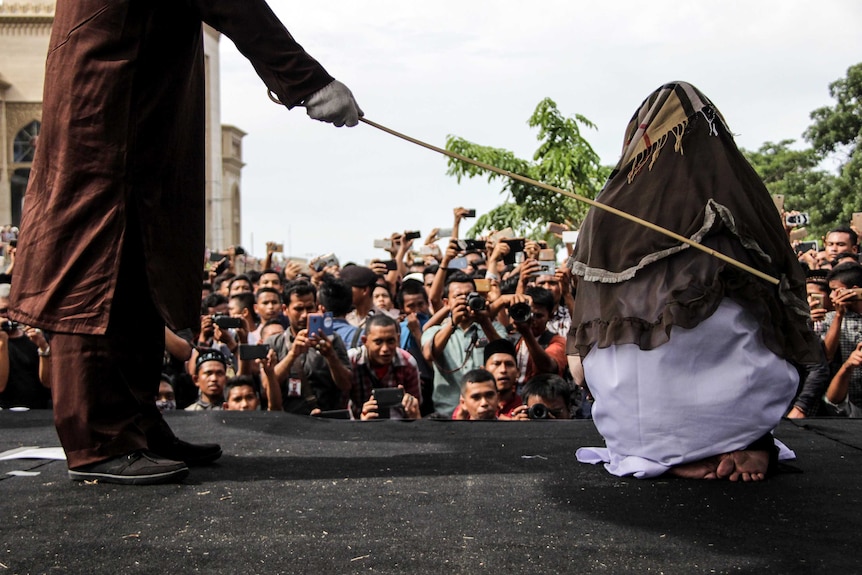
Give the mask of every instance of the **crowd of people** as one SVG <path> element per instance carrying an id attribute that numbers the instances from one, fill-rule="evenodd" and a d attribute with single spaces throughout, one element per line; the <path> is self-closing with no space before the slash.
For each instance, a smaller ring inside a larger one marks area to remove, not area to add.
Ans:
<path id="1" fill-rule="evenodd" d="M 163 372 L 156 405 L 162 410 L 266 410 L 355 420 L 436 418 L 516 420 L 590 418 L 591 398 L 582 373 L 571 373 L 565 349 L 578 285 L 568 268 L 557 264 L 557 254 L 543 243 L 514 237 L 508 229 L 477 240 L 457 240 L 458 227 L 468 210 L 456 208 L 452 238 L 440 239 L 435 229 L 419 247 L 409 233 L 393 234 L 386 243 L 391 260 L 372 260 L 368 265 L 342 264 L 330 253 L 305 265 L 286 259 L 281 267 L 270 245 L 262 270 L 235 274 L 236 250 L 228 250 L 223 260 L 207 264 L 201 294 L 200 329 L 175 332 L 165 327 Z M 862 402 L 862 268 L 859 262 L 858 234 L 851 226 L 838 226 L 825 235 L 822 250 L 797 250 L 806 275 L 812 328 L 822 339 L 822 362 L 803 366 L 805 374 L 788 417 L 835 416 L 860 417 Z M 6 319 L 12 272 L 0 284 L 0 406 L 4 409 L 51 409 L 51 367 L 50 334 Z M 4 254 L 14 254 L 14 238 L 5 239 Z"/>

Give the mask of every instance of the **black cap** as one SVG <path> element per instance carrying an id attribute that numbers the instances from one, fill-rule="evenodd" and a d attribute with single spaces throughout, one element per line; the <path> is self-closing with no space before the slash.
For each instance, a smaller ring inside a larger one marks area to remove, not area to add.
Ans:
<path id="1" fill-rule="evenodd" d="M 489 342 L 484 348 L 484 361 L 486 364 L 490 357 L 498 353 L 502 353 L 510 355 L 514 358 L 517 358 L 515 345 L 510 340 L 503 338 Z"/>
<path id="2" fill-rule="evenodd" d="M 223 366 L 227 367 L 226 357 L 220 351 L 213 349 L 209 349 L 199 354 L 195 364 L 195 371 L 197 371 L 203 363 L 210 361 L 219 361 Z"/>
<path id="3" fill-rule="evenodd" d="M 368 267 L 355 265 L 349 265 L 341 269 L 340 274 L 340 278 L 346 282 L 349 286 L 354 287 L 361 288 L 373 286 L 378 281 L 378 275 Z"/>

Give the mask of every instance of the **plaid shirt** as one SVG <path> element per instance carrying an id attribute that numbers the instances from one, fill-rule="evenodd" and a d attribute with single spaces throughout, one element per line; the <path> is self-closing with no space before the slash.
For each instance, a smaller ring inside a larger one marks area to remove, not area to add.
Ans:
<path id="1" fill-rule="evenodd" d="M 862 341 L 862 315 L 849 310 L 843 316 L 839 338 L 839 348 L 832 365 L 840 366 L 855 349 L 857 344 Z M 848 397 L 850 402 L 858 406 L 862 405 L 862 369 L 857 368 L 852 371 L 848 388 Z M 835 312 L 827 312 L 824 321 L 824 335 L 834 321 Z M 832 375 L 836 372 L 833 366 Z"/>
<path id="2" fill-rule="evenodd" d="M 381 387 L 396 388 L 401 384 L 406 392 L 420 401 L 422 396 L 420 390 L 419 373 L 416 361 L 410 354 L 401 348 L 397 348 L 393 360 L 386 373 L 382 378 L 378 378 L 373 367 L 370 363 L 366 346 L 362 346 L 348 350 L 348 355 L 351 363 L 352 383 L 350 394 L 353 413 L 357 419 L 360 417 L 363 404 L 370 399 L 372 389 Z M 403 418 L 403 412 L 399 408 L 392 411 L 392 415 L 400 414 Z"/>

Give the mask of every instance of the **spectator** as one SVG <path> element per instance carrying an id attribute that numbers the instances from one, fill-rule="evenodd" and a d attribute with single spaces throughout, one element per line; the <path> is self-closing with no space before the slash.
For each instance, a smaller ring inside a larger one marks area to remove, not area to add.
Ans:
<path id="1" fill-rule="evenodd" d="M 326 410 L 342 409 L 347 405 L 346 397 L 351 388 L 350 362 L 343 342 L 337 334 L 333 334 L 331 339 L 307 332 L 307 315 L 319 311 L 316 299 L 316 290 L 312 284 L 297 279 L 286 287 L 287 305 L 286 312 L 290 325 L 287 331 L 265 341 L 276 352 L 278 360 L 274 372 L 281 389 L 285 411 L 307 415 L 315 408 Z"/>
<path id="2" fill-rule="evenodd" d="M 207 350 L 200 354 L 196 359 L 193 379 L 200 393 L 196 402 L 185 408 L 188 411 L 220 410 L 224 401 L 224 392 L 227 379 L 226 370 L 227 362 L 225 356 L 216 350 Z"/>
<path id="3" fill-rule="evenodd" d="M 517 365 L 517 354 L 515 346 L 510 340 L 503 338 L 491 342 L 483 349 L 484 359 L 484 368 L 494 376 L 497 390 L 499 403 L 498 416 L 502 419 L 507 419 L 511 417 L 514 410 L 523 403 L 522 396 L 518 394 L 516 388 L 520 372 Z"/>
<path id="4" fill-rule="evenodd" d="M 42 330 L 17 323 L 8 319 L 9 294 L 10 284 L 0 284 L 0 342 L 0 408 L 6 409 L 13 408 L 46 409 L 51 408 L 51 395 L 52 365 L 51 348 Z"/>
<path id="5" fill-rule="evenodd" d="M 160 381 L 159 390 L 156 399 L 156 406 L 162 414 L 166 411 L 172 411 L 177 409 L 177 402 L 173 384 L 171 382 L 171 378 L 169 375 L 162 373 Z"/>
<path id="6" fill-rule="evenodd" d="M 510 419 L 515 409 L 523 404 L 521 396 L 516 392 L 517 383 L 519 372 L 517 365 L 515 345 L 509 339 L 501 338 L 488 343 L 483 350 L 484 360 L 484 369 L 494 376 L 497 392 L 498 402 L 497 415 L 498 419 Z M 452 419 L 461 419 L 461 405 L 458 405 L 452 415 Z"/>
<path id="7" fill-rule="evenodd" d="M 494 377 L 491 373 L 484 369 L 479 368 L 467 372 L 463 377 L 460 394 L 460 402 L 459 419 L 476 421 L 481 420 L 496 420 L 499 407 L 499 400 Z"/>
<path id="8" fill-rule="evenodd" d="M 400 316 L 400 311 L 394 305 L 389 288 L 385 285 L 378 282 L 373 286 L 372 299 L 373 307 L 377 310 L 396 319 Z"/>
<path id="9" fill-rule="evenodd" d="M 849 387 L 852 376 L 862 365 L 862 341 L 860 341 L 839 368 L 831 381 L 823 399 L 827 407 L 827 414 L 842 417 L 858 418 L 862 417 L 862 409 L 849 399 Z"/>
<path id="10" fill-rule="evenodd" d="M 260 272 L 260 276 L 257 285 L 257 289 L 258 293 L 262 288 L 270 288 L 276 290 L 280 295 L 282 292 L 284 284 L 281 273 L 274 269 L 269 268 Z"/>
<path id="11" fill-rule="evenodd" d="M 401 419 L 416 419 L 420 417 L 421 394 L 418 368 L 412 356 L 398 346 L 398 323 L 386 314 L 376 314 L 368 319 L 366 326 L 366 334 L 362 336 L 362 346 L 349 350 L 352 374 L 351 403 L 355 418 L 370 419 L 384 416 L 377 410 L 377 403 L 372 397 L 372 390 L 376 388 L 400 388 L 405 391 L 400 408 L 390 410 L 390 418 Z"/>
<path id="12" fill-rule="evenodd" d="M 241 293 L 253 293 L 253 284 L 251 278 L 247 275 L 241 274 L 234 277 L 229 281 L 228 288 L 228 297 Z"/>
<path id="13" fill-rule="evenodd" d="M 340 277 L 352 288 L 352 298 L 353 310 L 345 316 L 350 325 L 363 329 L 368 316 L 376 312 L 373 302 L 373 290 L 378 280 L 378 275 L 368 267 L 353 265 L 347 265 L 341 271 Z"/>
<path id="14" fill-rule="evenodd" d="M 400 347 L 409 353 L 415 360 L 419 371 L 422 393 L 422 416 L 427 415 L 433 412 L 433 388 L 434 370 L 432 365 L 423 356 L 421 343 L 423 330 L 430 318 L 428 295 L 421 279 L 405 279 L 397 296 L 400 308 L 404 315 L 400 325 Z"/>
<path id="15" fill-rule="evenodd" d="M 225 400 L 222 406 L 223 410 L 240 411 L 256 411 L 260 409 L 260 399 L 254 385 L 254 380 L 249 376 L 244 375 L 231 378 L 227 381 L 225 388 Z"/>
<path id="16" fill-rule="evenodd" d="M 525 294 L 530 298 L 530 313 L 526 321 L 520 322 L 515 321 L 515 327 L 521 335 L 516 347 L 520 376 L 518 381 L 519 386 L 538 373 L 554 373 L 562 376 L 567 363 L 566 356 L 566 339 L 562 336 L 553 333 L 547 329 L 548 320 L 554 307 L 553 296 L 549 290 L 539 287 L 528 287 Z"/>
<path id="17" fill-rule="evenodd" d="M 567 420 L 572 418 L 572 387 L 561 377 L 554 374 L 538 374 L 526 382 L 523 388 L 522 393 L 524 404 L 517 408 L 512 415 L 512 420 L 545 419 Z M 540 405 L 545 409 L 538 410 L 533 406 Z M 542 414 L 546 417 L 536 417 Z"/>
<path id="18" fill-rule="evenodd" d="M 850 263 L 837 266 L 831 270 L 827 278 L 834 310 L 826 314 L 824 321 L 825 334 L 823 338 L 827 360 L 837 365 L 841 365 L 847 362 L 859 343 L 862 332 L 862 300 L 854 289 L 862 287 L 862 265 Z M 856 405 L 862 405 L 862 370 L 850 370 L 848 385 L 849 401 Z"/>
<path id="19" fill-rule="evenodd" d="M 488 342 L 505 337 L 505 330 L 500 326 L 495 326 L 491 320 L 496 311 L 482 296 L 476 293 L 474 279 L 461 272 L 454 272 L 444 288 L 447 295 L 441 302 L 449 310 L 450 316 L 442 325 L 434 325 L 426 329 L 422 337 L 423 357 L 435 367 L 433 400 L 436 412 L 449 418 L 460 402 L 461 390 L 460 380 L 463 374 L 484 364 L 483 349 Z"/>
<path id="20" fill-rule="evenodd" d="M 567 337 L 571 324 L 571 311 L 574 307 L 574 297 L 571 287 L 571 271 L 566 267 L 562 266 L 556 268 L 554 275 L 542 274 L 538 275 L 535 280 L 535 285 L 550 291 L 553 297 L 554 307 L 546 327 L 550 332 L 563 337 Z"/>
<path id="21" fill-rule="evenodd" d="M 259 287 L 255 295 L 254 312 L 260 323 L 248 334 L 248 344 L 256 344 L 262 341 L 261 334 L 264 325 L 270 322 L 286 322 L 284 315 L 284 306 L 281 290 L 268 286 Z M 271 277 L 271 274 L 266 274 L 261 277 Z"/>
<path id="22" fill-rule="evenodd" d="M 827 270 L 815 269 L 806 271 L 806 285 L 807 299 L 809 306 L 813 329 L 817 335 L 822 337 L 825 333 L 825 325 L 824 320 L 827 312 L 834 310 L 830 296 L 830 290 L 826 279 L 828 272 Z"/>
<path id="23" fill-rule="evenodd" d="M 841 254 L 848 253 L 858 255 L 858 237 L 855 231 L 848 226 L 839 226 L 829 231 L 826 235 L 824 244 L 824 250 L 830 262 L 834 262 L 837 257 Z M 832 263 L 833 267 L 836 265 Z"/>
<path id="24" fill-rule="evenodd" d="M 347 348 L 351 349 L 361 345 L 360 338 L 362 334 L 362 330 L 347 321 L 346 316 L 351 311 L 353 304 L 353 289 L 342 279 L 328 274 L 323 277 L 318 290 L 318 295 L 321 305 L 325 311 L 333 314 L 333 330 L 342 340 Z"/>

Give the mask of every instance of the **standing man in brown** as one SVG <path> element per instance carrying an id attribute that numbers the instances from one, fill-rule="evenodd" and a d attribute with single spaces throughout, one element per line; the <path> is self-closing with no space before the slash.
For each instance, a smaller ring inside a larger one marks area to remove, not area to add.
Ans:
<path id="1" fill-rule="evenodd" d="M 270 91 L 287 107 L 305 106 L 310 117 L 337 125 L 354 126 L 362 114 L 348 88 L 335 80 L 299 46 L 263 0 L 236 2 L 229 0 L 58 0 L 47 60 L 42 129 L 27 193 L 10 314 L 12 319 L 53 332 L 53 355 L 67 370 L 54 387 L 55 422 L 72 478 L 136 484 L 181 480 L 188 472 L 186 464 L 211 462 L 222 454 L 218 445 L 194 445 L 178 440 L 155 408 L 166 322 L 173 329 L 195 327 L 199 319 L 201 268 L 204 251 L 204 115 L 205 103 L 202 22 L 227 35 L 250 61 Z"/>

